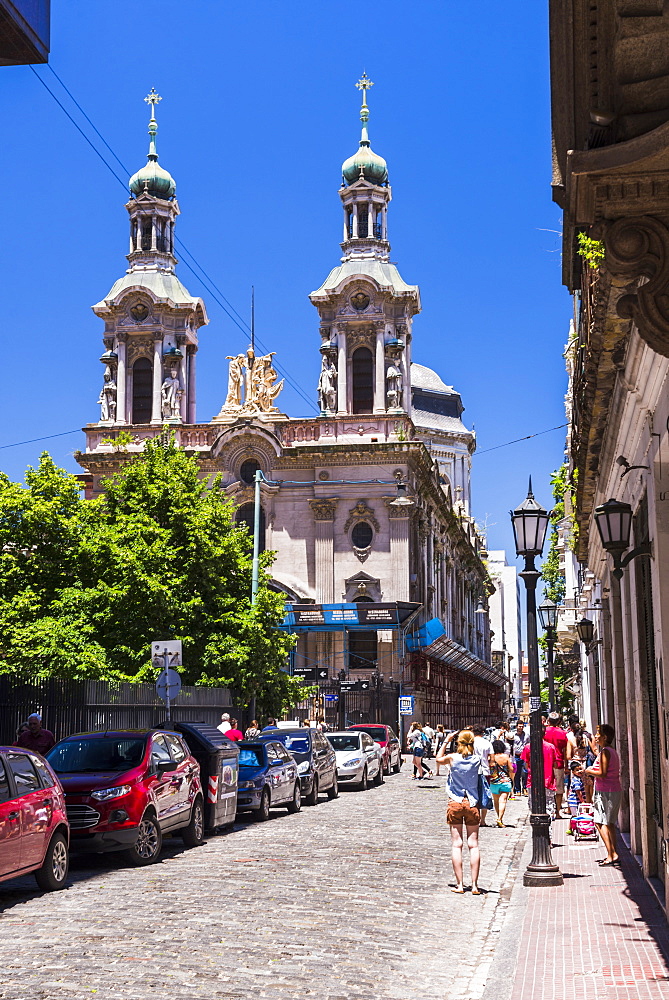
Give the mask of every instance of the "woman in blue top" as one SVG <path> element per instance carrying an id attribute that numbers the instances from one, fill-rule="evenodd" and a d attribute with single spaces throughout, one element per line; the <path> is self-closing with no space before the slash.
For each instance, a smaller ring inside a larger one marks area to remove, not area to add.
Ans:
<path id="1" fill-rule="evenodd" d="M 468 730 L 463 730 L 458 735 L 456 752 L 448 754 L 441 753 L 436 759 L 438 764 L 444 764 L 450 767 L 446 787 L 449 800 L 447 810 L 446 819 L 451 829 L 452 845 L 452 863 L 457 885 L 451 891 L 460 894 L 464 892 L 463 877 L 463 825 L 466 829 L 466 834 L 472 878 L 472 894 L 479 895 L 478 878 L 480 867 L 480 854 L 478 837 L 480 820 L 479 797 L 479 776 L 482 771 L 482 762 L 480 757 L 474 753 L 474 734 Z"/>

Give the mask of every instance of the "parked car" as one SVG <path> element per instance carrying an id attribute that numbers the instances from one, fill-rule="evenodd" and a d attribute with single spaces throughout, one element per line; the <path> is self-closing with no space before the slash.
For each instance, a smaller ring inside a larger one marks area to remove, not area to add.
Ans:
<path id="1" fill-rule="evenodd" d="M 159 858 L 164 833 L 179 832 L 186 847 L 202 844 L 204 832 L 204 814 L 199 765 L 178 733 L 165 729 L 96 732 L 74 735 L 61 740 L 47 755 L 47 760 L 58 776 L 64 788 L 73 849 L 100 852 L 122 850 L 129 861 L 136 866 L 150 865 Z"/>
<path id="2" fill-rule="evenodd" d="M 392 771 L 399 774 L 403 761 L 400 742 L 391 727 L 383 724 L 353 724 L 347 729 L 366 733 L 383 749 L 383 771 L 386 776 Z"/>
<path id="3" fill-rule="evenodd" d="M 69 848 L 69 828 L 63 791 L 56 774 L 40 755 L 26 750 L 10 747 L 0 747 L 0 882 L 33 872 L 39 887 L 47 891 L 62 889 L 67 879 Z"/>
<path id="4" fill-rule="evenodd" d="M 257 739 L 279 741 L 296 760 L 304 804 L 311 806 L 317 804 L 320 791 L 327 791 L 328 798 L 336 798 L 338 794 L 338 775 L 336 757 L 329 742 L 318 729 L 302 728 L 264 730 Z"/>
<path id="5" fill-rule="evenodd" d="M 370 780 L 374 779 L 376 784 L 380 784 L 383 780 L 382 752 L 380 746 L 373 741 L 366 733 L 349 730 L 328 733 L 327 738 L 334 750 L 336 757 L 339 782 L 350 782 L 356 785 L 359 790 L 366 790 Z"/>
<path id="6" fill-rule="evenodd" d="M 264 821 L 269 818 L 270 807 L 284 806 L 291 813 L 299 812 L 301 808 L 301 786 L 297 762 L 279 740 L 256 740 L 254 741 L 242 741 L 238 744 L 239 750 L 239 774 L 237 808 L 238 812 L 253 811 L 255 820 Z"/>

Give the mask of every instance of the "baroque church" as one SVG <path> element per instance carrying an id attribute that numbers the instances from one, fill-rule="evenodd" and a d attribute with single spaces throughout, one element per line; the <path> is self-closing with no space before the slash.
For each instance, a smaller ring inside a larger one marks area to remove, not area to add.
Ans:
<path id="1" fill-rule="evenodd" d="M 485 543 L 471 515 L 470 472 L 476 436 L 463 425 L 461 395 L 431 369 L 413 361 L 413 321 L 422 308 L 418 286 L 407 284 L 390 258 L 389 225 L 390 186 L 386 161 L 370 148 L 367 93 L 372 84 L 365 73 L 357 85 L 362 95 L 359 149 L 343 163 L 340 196 L 344 216 L 340 260 L 310 298 L 320 318 L 313 352 L 320 351 L 319 416 L 291 419 L 277 406 L 281 389 L 271 354 L 259 357 L 251 347 L 244 355 L 230 355 L 227 386 L 219 414 L 204 423 L 196 415 L 196 361 L 199 329 L 209 322 L 203 300 L 190 294 L 176 275 L 174 232 L 179 210 L 174 179 L 158 162 L 155 90 L 146 99 L 151 108 L 148 161 L 130 180 L 128 269 L 93 310 L 104 322 L 99 421 L 85 426 L 86 450 L 76 455 L 87 474 L 82 477 L 89 497 L 100 493 L 102 480 L 142 449 L 144 442 L 169 424 L 179 445 L 197 457 L 204 478 L 221 473 L 240 519 L 253 531 L 255 474 L 260 470 L 260 548 L 274 550 L 273 586 L 286 596 L 287 626 L 299 635 L 290 669 L 326 684 L 339 678 L 358 688 L 393 686 L 413 700 L 414 717 L 452 725 L 495 719 L 506 694 L 506 678 L 491 662 L 487 599 L 492 587 L 485 565 Z M 112 441 L 122 431 L 127 444 L 120 450 Z M 332 712 L 337 713 L 336 695 L 329 695 Z"/>

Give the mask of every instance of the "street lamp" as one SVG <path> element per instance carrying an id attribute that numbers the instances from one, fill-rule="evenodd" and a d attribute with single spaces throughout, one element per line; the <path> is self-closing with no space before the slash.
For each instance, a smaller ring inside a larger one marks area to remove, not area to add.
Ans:
<path id="1" fill-rule="evenodd" d="M 586 655 L 590 655 L 590 650 L 594 640 L 594 622 L 584 617 L 577 623 L 576 628 L 577 633 L 581 642 L 585 646 Z"/>
<path id="2" fill-rule="evenodd" d="M 541 708 L 536 611 L 536 587 L 540 574 L 534 563 L 535 557 L 541 555 L 550 515 L 534 498 L 530 478 L 528 495 L 525 501 L 511 513 L 517 554 L 525 559 L 524 569 L 519 575 L 524 580 L 526 591 L 527 639 L 530 688 L 530 760 L 532 783 L 532 810 L 530 822 L 532 828 L 533 850 L 532 858 L 523 876 L 524 886 L 555 886 L 563 884 L 562 874 L 551 858 L 550 818 L 546 812 L 545 781 L 543 754 L 543 728 L 541 718 Z"/>
<path id="3" fill-rule="evenodd" d="M 406 507 L 415 505 L 415 501 L 407 496 L 407 486 L 399 473 L 396 478 L 397 482 L 397 497 L 388 504 L 396 507 Z"/>
<path id="4" fill-rule="evenodd" d="M 544 631 L 548 650 L 547 663 L 547 667 L 549 690 L 549 706 L 551 712 L 556 708 L 554 665 L 554 661 L 553 657 L 556 638 L 557 619 L 558 609 L 556 604 L 546 600 L 538 609 L 541 624 Z"/>
<path id="5" fill-rule="evenodd" d="M 606 551 L 612 555 L 614 563 L 613 576 L 618 580 L 622 579 L 624 569 L 630 561 L 639 556 L 651 554 L 650 544 L 648 540 L 637 546 L 623 558 L 623 553 L 629 547 L 632 518 L 632 507 L 627 503 L 610 499 L 606 502 L 595 508 L 594 515 L 602 544 Z"/>

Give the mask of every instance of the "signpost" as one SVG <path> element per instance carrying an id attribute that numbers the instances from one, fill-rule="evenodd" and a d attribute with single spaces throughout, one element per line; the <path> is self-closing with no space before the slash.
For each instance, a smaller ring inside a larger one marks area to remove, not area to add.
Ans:
<path id="1" fill-rule="evenodd" d="M 166 715 L 167 721 L 171 721 L 171 703 L 178 695 L 181 689 L 181 677 L 175 668 L 182 666 L 182 640 L 156 640 L 151 643 L 152 661 L 153 665 L 161 670 L 156 683 L 156 691 L 158 695 L 166 704 Z"/>
<path id="2" fill-rule="evenodd" d="M 399 699 L 399 714 L 402 716 L 411 716 L 414 712 L 414 696 L 401 696 Z"/>

